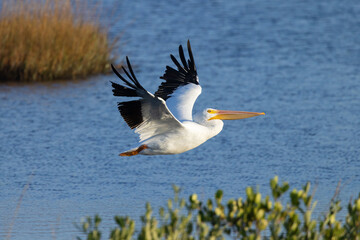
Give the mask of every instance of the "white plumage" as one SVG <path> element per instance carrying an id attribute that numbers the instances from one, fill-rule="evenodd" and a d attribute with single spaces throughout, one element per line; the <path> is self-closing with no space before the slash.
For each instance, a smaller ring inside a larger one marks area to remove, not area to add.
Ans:
<path id="1" fill-rule="evenodd" d="M 190 84 L 186 84 L 188 85 L 181 86 L 177 88 L 175 92 L 171 94 L 169 98 L 167 99 L 166 103 L 169 109 L 173 114 L 179 121 L 192 121 L 193 119 L 192 114 L 193 106 L 196 100 L 201 93 L 202 89 L 200 85 Z"/>
<path id="2" fill-rule="evenodd" d="M 135 129 L 135 133 L 139 134 L 140 140 L 140 145 L 133 149 L 127 151 L 120 154 L 120 156 L 131 156 L 139 154 L 149 155 L 172 154 L 178 154 L 193 149 L 219 133 L 223 127 L 223 122 L 220 120 L 229 120 L 246 118 L 261 115 L 265 113 L 230 111 L 211 109 L 207 109 L 193 116 L 192 110 L 195 102 L 202 90 L 199 81 L 189 40 L 187 46 L 188 48 L 189 58 L 186 62 L 182 46 L 179 46 L 179 54 L 182 64 L 179 63 L 173 55 L 169 55 L 177 68 L 177 70 L 166 65 L 165 74 L 160 78 L 165 80 L 159 87 L 156 93 L 152 94 L 143 88 L 136 78 L 128 58 L 126 57 L 129 73 L 123 66 L 122 68 L 129 80 L 127 80 L 112 66 L 114 72 L 125 84 L 125 86 L 112 82 L 114 96 L 129 97 L 137 97 L 138 100 L 118 102 L 118 108 L 122 116 L 131 129 Z"/>

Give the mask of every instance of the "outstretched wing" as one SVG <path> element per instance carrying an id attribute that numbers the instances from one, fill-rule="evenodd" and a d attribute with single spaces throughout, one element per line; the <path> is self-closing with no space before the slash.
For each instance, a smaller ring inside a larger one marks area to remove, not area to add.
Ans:
<path id="1" fill-rule="evenodd" d="M 140 135 L 140 141 L 143 141 L 153 136 L 178 128 L 182 128 L 183 126 L 172 114 L 167 107 L 164 100 L 155 96 L 143 88 L 136 78 L 131 66 L 129 59 L 126 57 L 128 67 L 130 74 L 123 66 L 122 69 L 129 80 L 125 79 L 115 68 L 112 64 L 111 66 L 113 71 L 125 84 L 125 86 L 112 82 L 113 92 L 114 96 L 129 97 L 138 97 L 139 99 L 131 101 L 118 102 L 118 108 L 121 115 L 131 129 L 135 129 L 135 132 Z"/>
<path id="2" fill-rule="evenodd" d="M 169 66 L 166 66 L 165 74 L 160 78 L 165 80 L 165 82 L 162 82 L 155 94 L 156 97 L 159 97 L 165 100 L 168 107 L 174 116 L 180 121 L 185 121 L 187 120 L 192 121 L 192 112 L 193 106 L 197 98 L 201 93 L 201 86 L 199 85 L 199 81 L 193 56 L 189 40 L 188 39 L 187 45 L 189 58 L 186 62 L 183 49 L 181 45 L 179 47 L 179 56 L 181 60 L 182 65 L 178 62 L 176 58 L 171 54 L 170 56 L 177 68 L 177 70 Z"/>

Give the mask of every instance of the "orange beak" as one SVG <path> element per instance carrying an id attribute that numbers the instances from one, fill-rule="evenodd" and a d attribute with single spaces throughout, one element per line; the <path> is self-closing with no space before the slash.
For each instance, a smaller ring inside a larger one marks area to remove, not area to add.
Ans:
<path id="1" fill-rule="evenodd" d="M 216 114 L 216 115 L 208 119 L 209 120 L 217 119 L 226 120 L 232 120 L 243 119 L 257 116 L 261 115 L 265 115 L 265 113 L 264 112 L 260 113 L 256 112 L 235 111 L 221 110 L 209 110 L 208 112 L 212 114 Z"/>

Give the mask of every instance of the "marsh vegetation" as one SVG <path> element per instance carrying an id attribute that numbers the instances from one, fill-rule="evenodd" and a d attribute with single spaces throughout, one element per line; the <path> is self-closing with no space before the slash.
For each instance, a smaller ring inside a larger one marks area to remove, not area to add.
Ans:
<path id="1" fill-rule="evenodd" d="M 199 200 L 197 194 L 192 194 L 187 201 L 179 197 L 179 187 L 174 186 L 175 197 L 168 200 L 166 207 L 160 207 L 158 218 L 153 215 L 153 210 L 148 202 L 145 213 L 141 218 L 141 226 L 140 231 L 136 232 L 135 221 L 127 216 L 115 216 L 115 221 L 117 225 L 111 232 L 109 239 L 115 240 L 126 239 L 152 240 L 163 239 L 187 239 L 204 239 L 244 239 L 251 240 L 270 239 L 274 240 L 287 239 L 360 239 L 360 196 L 354 200 L 350 201 L 347 206 L 347 215 L 343 221 L 337 219 L 337 215 L 342 208 L 336 193 L 330 203 L 328 211 L 316 220 L 312 217 L 316 204 L 309 182 L 300 189 L 292 189 L 287 199 L 286 194 L 290 188 L 288 182 L 279 183 L 277 176 L 270 180 L 271 196 L 262 197 L 261 193 L 251 187 L 246 187 L 246 196 L 228 200 L 226 204 L 222 202 L 223 192 L 219 189 L 215 194 L 214 198 L 203 202 Z M 88 217 L 79 227 L 85 235 L 87 240 L 100 240 L 102 235 L 100 228 L 101 219 L 98 215 L 93 218 Z M 284 204 L 284 198 L 289 200 Z"/>
<path id="2" fill-rule="evenodd" d="M 7 0 L 3 2 L 0 17 L 0 82 L 7 81 L 37 81 L 59 79 L 68 79 L 106 72 L 110 69 L 110 63 L 116 58 L 112 53 L 119 39 L 110 40 L 107 33 L 107 29 L 102 28 L 96 17 L 96 12 L 92 11 L 85 11 L 86 5 L 75 2 L 75 4 L 69 0 L 45 0 L 11 1 Z M 94 14 L 94 17 L 89 15 Z"/>

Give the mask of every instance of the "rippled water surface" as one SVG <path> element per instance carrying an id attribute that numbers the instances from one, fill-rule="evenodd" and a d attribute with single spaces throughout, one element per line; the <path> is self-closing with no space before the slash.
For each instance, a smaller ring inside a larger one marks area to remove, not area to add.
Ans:
<path id="1" fill-rule="evenodd" d="M 172 194 L 171 184 L 182 186 L 184 198 L 196 191 L 204 200 L 212 196 L 216 189 L 223 188 L 226 198 L 242 196 L 247 185 L 258 186 L 263 193 L 268 193 L 268 180 L 275 175 L 298 188 L 310 180 L 317 188 L 315 196 L 319 201 L 316 212 L 320 214 L 326 209 L 340 179 L 342 184 L 340 197 L 345 203 L 360 190 L 360 3 L 354 0 L 344 3 L 340 1 L 224 1 L 117 1 L 105 0 L 103 4 L 105 25 L 111 23 L 110 30 L 112 35 L 122 32 L 121 53 L 130 56 L 138 78 L 149 91 L 155 92 L 166 65 L 171 64 L 169 53 L 177 54 L 177 46 L 191 40 L 203 92 L 196 103 L 195 111 L 208 107 L 266 112 L 267 116 L 226 122 L 223 132 L 196 149 L 180 155 L 168 156 L 138 156 L 131 158 L 120 158 L 117 154 L 134 145 L 138 138 L 122 120 L 116 108 L 116 98 L 112 96 L 109 80 L 117 80 L 114 75 L 98 76 L 85 80 L 39 84 L 16 84 L 0 85 L 0 238 L 10 234 L 13 239 L 73 239 L 79 235 L 73 223 L 80 221 L 81 217 L 98 213 L 103 217 L 106 237 L 114 214 L 129 215 L 138 221 L 147 200 L 155 206 L 163 205 Z M 29 187 L 23 196 L 20 208 L 15 207 L 27 182 Z"/>

